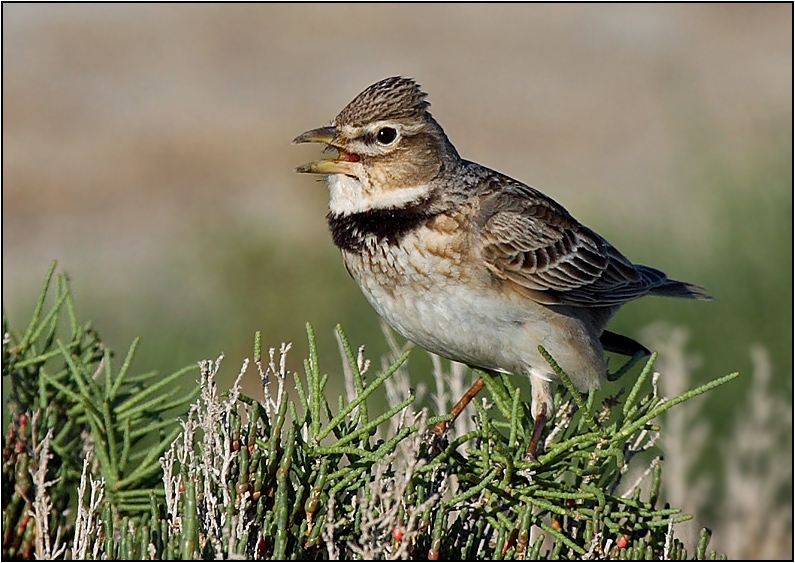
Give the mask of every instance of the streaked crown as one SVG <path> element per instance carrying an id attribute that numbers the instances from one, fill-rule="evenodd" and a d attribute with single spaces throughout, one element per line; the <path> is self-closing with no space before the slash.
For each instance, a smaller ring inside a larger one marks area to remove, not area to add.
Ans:
<path id="1" fill-rule="evenodd" d="M 361 126 L 379 120 L 402 120 L 408 118 L 422 118 L 431 116 L 427 110 L 430 104 L 426 100 L 427 95 L 413 79 L 394 76 L 380 81 L 370 86 L 353 99 L 336 117 L 333 124 L 337 126 L 342 125 Z"/>

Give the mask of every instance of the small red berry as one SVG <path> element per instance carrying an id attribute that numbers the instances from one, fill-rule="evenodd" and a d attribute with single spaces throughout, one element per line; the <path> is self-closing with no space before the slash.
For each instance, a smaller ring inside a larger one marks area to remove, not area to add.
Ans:
<path id="1" fill-rule="evenodd" d="M 619 549 L 624 549 L 628 546 L 629 542 L 627 538 L 626 537 L 622 535 L 617 540 L 616 544 Z"/>
<path id="2" fill-rule="evenodd" d="M 402 530 L 399 528 L 395 527 L 392 532 L 393 539 L 397 542 L 401 542 L 402 539 L 404 534 Z"/>

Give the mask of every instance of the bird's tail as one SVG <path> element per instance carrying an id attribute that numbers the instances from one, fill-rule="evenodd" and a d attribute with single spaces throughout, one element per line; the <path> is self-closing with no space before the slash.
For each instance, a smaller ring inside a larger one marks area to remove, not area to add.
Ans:
<path id="1" fill-rule="evenodd" d="M 715 299 L 708 294 L 705 288 L 695 285 L 675 280 L 668 279 L 663 272 L 647 266 L 637 266 L 639 273 L 649 281 L 650 289 L 649 294 L 660 296 L 690 299 L 710 301 Z"/>
<path id="2" fill-rule="evenodd" d="M 713 297 L 707 293 L 705 288 L 691 284 L 674 280 L 669 280 L 664 284 L 654 288 L 651 292 L 652 295 L 681 298 L 709 301 L 714 301 Z"/>

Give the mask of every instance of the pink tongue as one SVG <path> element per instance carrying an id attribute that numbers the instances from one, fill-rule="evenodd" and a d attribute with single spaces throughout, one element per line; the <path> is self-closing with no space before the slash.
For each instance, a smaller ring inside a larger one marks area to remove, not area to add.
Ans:
<path id="1" fill-rule="evenodd" d="M 340 150 L 339 160 L 351 162 L 359 162 L 360 160 L 359 155 Z"/>

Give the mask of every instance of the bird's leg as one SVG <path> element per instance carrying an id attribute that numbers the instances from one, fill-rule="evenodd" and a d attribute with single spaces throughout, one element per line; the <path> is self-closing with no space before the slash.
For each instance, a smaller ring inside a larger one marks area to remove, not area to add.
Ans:
<path id="1" fill-rule="evenodd" d="M 482 375 L 463 396 L 453 408 L 450 413 L 451 420 L 439 422 L 434 429 L 433 432 L 437 437 L 442 437 L 447 431 L 449 427 L 458 417 L 466 407 L 482 389 L 485 384 Z"/>
<path id="2" fill-rule="evenodd" d="M 528 457 L 534 460 L 536 459 L 536 451 L 545 425 L 548 420 L 548 417 L 545 405 L 541 405 L 540 410 L 536 416 L 534 428 L 529 446 L 527 452 Z"/>
<path id="3" fill-rule="evenodd" d="M 531 369 L 532 402 L 531 407 L 531 413 L 534 420 L 534 427 L 527 453 L 528 457 L 535 460 L 542 433 L 546 424 L 552 417 L 555 412 L 553 398 L 553 385 L 550 376 L 542 372 L 535 372 Z"/>

